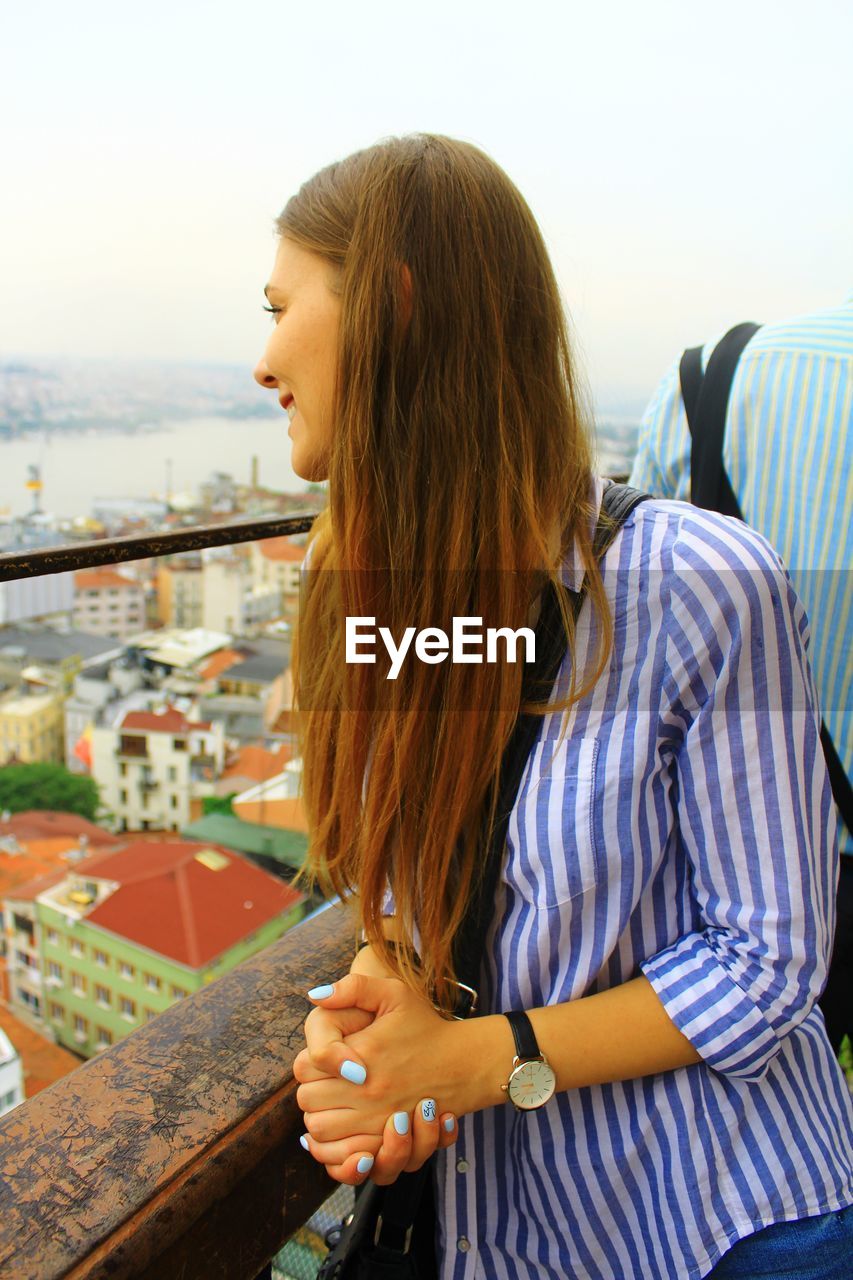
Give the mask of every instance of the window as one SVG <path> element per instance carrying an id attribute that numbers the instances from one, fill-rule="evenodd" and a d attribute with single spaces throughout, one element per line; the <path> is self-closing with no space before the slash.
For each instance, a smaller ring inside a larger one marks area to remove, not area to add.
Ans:
<path id="1" fill-rule="evenodd" d="M 178 772 L 176 766 L 168 766 L 168 781 L 173 782 L 177 781 Z"/>
<path id="2" fill-rule="evenodd" d="M 177 809 L 179 801 L 177 794 L 172 794 L 170 797 L 170 804 L 173 809 Z"/>
<path id="3" fill-rule="evenodd" d="M 53 1021 L 64 1023 L 65 1015 L 65 1009 L 61 1004 L 51 1001 L 49 1007 L 50 1016 Z"/>
<path id="4" fill-rule="evenodd" d="M 176 985 L 172 984 L 170 989 L 172 997 L 176 999 L 184 998 L 189 994 L 186 990 Z"/>
<path id="5" fill-rule="evenodd" d="M 147 973 L 144 976 L 144 981 L 146 989 L 153 991 L 160 991 L 162 986 L 161 980 L 158 976 Z"/>
<path id="6" fill-rule="evenodd" d="M 58 946 L 60 942 L 60 937 L 58 931 L 53 928 L 48 928 L 46 933 L 48 943 L 53 946 Z"/>
<path id="7" fill-rule="evenodd" d="M 125 777 L 127 774 L 127 762 L 121 762 L 119 766 L 119 770 L 120 776 Z"/>
<path id="8" fill-rule="evenodd" d="M 126 789 L 122 788 L 119 792 L 119 796 L 121 804 L 126 804 L 128 799 L 128 793 Z"/>
<path id="9" fill-rule="evenodd" d="M 62 985 L 63 979 L 63 971 L 61 965 L 54 961 L 48 961 L 47 967 L 48 973 L 48 984 L 53 986 Z"/>
<path id="10" fill-rule="evenodd" d="M 88 1020 L 80 1015 L 76 1013 L 73 1017 L 74 1038 L 80 1043 L 86 1040 L 88 1036 Z"/>
<path id="11" fill-rule="evenodd" d="M 129 980 L 133 980 L 135 977 L 135 970 L 133 966 L 128 963 L 123 961 L 119 961 L 119 973 L 122 978 Z"/>
<path id="12" fill-rule="evenodd" d="M 185 738 L 173 738 L 172 742 L 173 750 L 184 752 L 187 750 L 187 742 Z"/>
<path id="13" fill-rule="evenodd" d="M 73 938 L 69 940 L 69 948 L 71 955 L 79 958 L 83 956 L 84 952 L 83 946 L 79 940 Z"/>
<path id="14" fill-rule="evenodd" d="M 136 1017 L 136 1002 L 127 997 L 123 996 L 119 998 L 119 1005 L 121 1016 L 129 1020 L 134 1020 Z"/>
<path id="15" fill-rule="evenodd" d="M 71 972 L 70 977 L 71 987 L 74 994 L 80 996 L 85 996 L 87 991 L 87 983 L 85 978 L 81 975 L 75 972 Z"/>
<path id="16" fill-rule="evenodd" d="M 94 960 L 97 965 L 104 968 L 108 967 L 108 957 L 106 953 L 98 949 L 94 949 Z"/>
<path id="17" fill-rule="evenodd" d="M 98 1051 L 104 1050 L 113 1044 L 112 1034 L 108 1029 L 98 1026 L 95 1027 L 95 1046 Z"/>
<path id="18" fill-rule="evenodd" d="M 97 1003 L 103 1007 L 109 1007 L 111 1003 L 111 994 L 109 989 L 99 984 L 95 984 L 95 998 Z"/>

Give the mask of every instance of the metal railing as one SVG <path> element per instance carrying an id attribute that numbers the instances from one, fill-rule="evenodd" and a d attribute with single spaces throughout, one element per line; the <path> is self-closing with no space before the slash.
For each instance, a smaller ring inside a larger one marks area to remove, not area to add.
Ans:
<path id="1" fill-rule="evenodd" d="M 291 1062 L 303 1044 L 302 1026 L 309 1007 L 303 993 L 321 979 L 347 971 L 354 950 L 355 926 L 339 905 L 314 916 L 204 990 L 177 1003 L 148 1024 L 7 1114 L 0 1123 L 0 1276 L 5 1280 L 195 1280 L 250 1280 L 270 1274 L 269 1261 L 338 1186 L 301 1148 L 302 1116 L 296 1104 Z M 157 534 L 148 533 L 0 555 L 0 580 L 27 578 L 309 531 L 315 515 L 262 517 Z"/>
<path id="2" fill-rule="evenodd" d="M 322 911 L 200 992 L 182 1000 L 120 1042 L 9 1113 L 0 1123 L 0 1277 L 16 1280 L 252 1280 L 337 1186 L 297 1141 L 304 1129 L 291 1064 L 303 1044 L 302 1025 L 310 1007 L 304 993 L 316 982 L 346 971 L 354 953 L 355 925 L 346 910 L 339 906 Z"/>

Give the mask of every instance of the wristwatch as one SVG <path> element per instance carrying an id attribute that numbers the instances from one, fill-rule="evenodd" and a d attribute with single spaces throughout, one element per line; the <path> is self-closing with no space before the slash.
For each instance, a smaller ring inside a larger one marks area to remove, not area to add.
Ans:
<path id="1" fill-rule="evenodd" d="M 556 1089 L 555 1073 L 540 1050 L 529 1016 L 520 1010 L 504 1013 L 512 1028 L 517 1054 L 513 1061 L 513 1068 L 506 1084 L 500 1086 L 518 1110 L 528 1111 L 542 1107 L 551 1099 Z"/>

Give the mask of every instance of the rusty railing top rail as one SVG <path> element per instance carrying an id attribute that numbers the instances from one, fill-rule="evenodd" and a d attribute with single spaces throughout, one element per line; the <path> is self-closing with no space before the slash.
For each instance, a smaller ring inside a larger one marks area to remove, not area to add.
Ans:
<path id="1" fill-rule="evenodd" d="M 307 532 L 316 518 L 316 513 L 294 516 L 274 515 L 164 532 L 147 532 L 110 539 L 99 539 L 40 549 L 0 553 L 0 581 L 37 577 L 62 572 L 169 555 L 208 548 Z"/>
<path id="2" fill-rule="evenodd" d="M 318 981 L 346 971 L 355 949 L 355 921 L 340 905 L 322 911 L 202 991 L 183 1000 L 11 1112 L 0 1121 L 0 1276 L 24 1280 L 137 1280 L 251 1280 L 337 1185 L 298 1143 L 303 1127 L 291 1062 L 303 1044 L 302 1025 L 310 1008 L 304 993 Z"/>

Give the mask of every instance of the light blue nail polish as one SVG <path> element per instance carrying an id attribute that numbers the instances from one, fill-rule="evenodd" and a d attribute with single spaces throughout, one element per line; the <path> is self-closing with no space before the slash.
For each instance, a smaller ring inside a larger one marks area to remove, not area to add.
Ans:
<path id="1" fill-rule="evenodd" d="M 364 1083 L 366 1079 L 366 1071 L 364 1067 L 350 1060 L 345 1060 L 340 1068 L 340 1076 L 352 1083 L 360 1085 Z"/>
<path id="2" fill-rule="evenodd" d="M 452 1132 L 454 1128 L 454 1120 L 451 1116 L 444 1119 L 444 1127 L 447 1132 Z"/>
<path id="3" fill-rule="evenodd" d="M 334 985 L 330 984 L 323 984 L 315 987 L 307 993 L 309 998 L 315 1000 L 322 1000 L 331 996 L 334 992 Z"/>
<path id="4" fill-rule="evenodd" d="M 307 1151 L 309 1151 L 309 1144 L 307 1138 L 307 1136 L 303 1134 L 300 1137 L 299 1141 L 303 1148 Z"/>
<path id="5" fill-rule="evenodd" d="M 393 1115 L 393 1123 L 396 1133 L 401 1136 L 407 1134 L 409 1130 L 409 1116 L 407 1112 L 398 1112 Z"/>
<path id="6" fill-rule="evenodd" d="M 362 1156 L 357 1163 L 357 1172 L 360 1174 L 368 1173 L 373 1166 L 374 1162 L 374 1157 L 370 1156 Z"/>
<path id="7" fill-rule="evenodd" d="M 436 1105 L 434 1099 L 424 1099 L 421 1104 L 422 1117 L 426 1121 L 431 1122 L 436 1119 Z"/>

